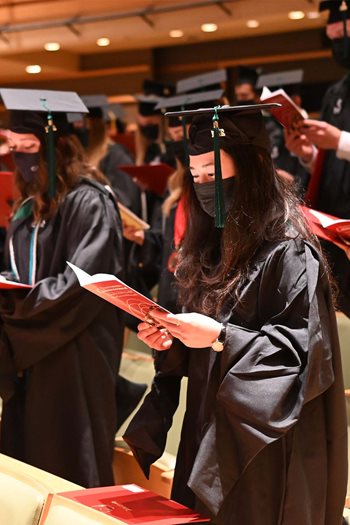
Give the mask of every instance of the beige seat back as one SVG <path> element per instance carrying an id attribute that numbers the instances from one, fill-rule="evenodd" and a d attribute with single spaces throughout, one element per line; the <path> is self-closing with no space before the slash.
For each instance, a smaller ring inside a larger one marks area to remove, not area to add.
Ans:
<path id="1" fill-rule="evenodd" d="M 0 472 L 0 523 L 5 525 L 38 525 L 40 516 L 48 491 L 45 487 L 35 480 L 23 475 L 2 469 Z"/>

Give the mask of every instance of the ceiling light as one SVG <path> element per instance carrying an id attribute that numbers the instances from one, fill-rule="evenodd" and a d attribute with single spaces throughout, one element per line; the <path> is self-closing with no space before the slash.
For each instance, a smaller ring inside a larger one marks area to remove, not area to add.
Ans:
<path id="1" fill-rule="evenodd" d="M 249 20 L 246 22 L 246 26 L 249 28 L 255 28 L 259 27 L 260 24 L 258 20 L 257 20 L 251 19 L 253 20 Z"/>
<path id="2" fill-rule="evenodd" d="M 292 20 L 300 20 L 304 18 L 305 17 L 305 13 L 302 11 L 290 11 L 288 14 L 288 18 Z"/>
<path id="3" fill-rule="evenodd" d="M 27 73 L 32 74 L 37 74 L 41 72 L 41 66 L 39 65 L 28 65 L 25 69 Z"/>
<path id="4" fill-rule="evenodd" d="M 213 23 L 206 23 L 201 25 L 201 30 L 204 32 L 208 32 L 208 33 L 217 31 L 218 27 L 217 24 Z"/>
<path id="5" fill-rule="evenodd" d="M 321 15 L 320 12 L 316 11 L 309 11 L 307 14 L 307 18 L 312 19 L 316 19 L 320 18 Z"/>
<path id="6" fill-rule="evenodd" d="M 110 45 L 110 39 L 106 37 L 102 37 L 98 39 L 97 38 L 96 44 L 101 47 L 105 47 Z"/>
<path id="7" fill-rule="evenodd" d="M 61 47 L 59 43 L 57 42 L 47 42 L 49 43 L 45 43 L 44 48 L 47 51 L 52 51 L 50 52 L 58 51 L 60 48 Z"/>
<path id="8" fill-rule="evenodd" d="M 174 29 L 169 32 L 169 36 L 172 38 L 180 38 L 184 36 L 184 32 L 182 30 L 178 29 Z"/>

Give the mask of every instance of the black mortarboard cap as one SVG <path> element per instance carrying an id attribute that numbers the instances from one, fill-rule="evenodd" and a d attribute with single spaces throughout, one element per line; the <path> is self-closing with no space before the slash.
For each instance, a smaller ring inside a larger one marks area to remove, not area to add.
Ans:
<path id="1" fill-rule="evenodd" d="M 220 148 L 226 144 L 228 148 L 237 145 L 253 145 L 270 151 L 270 144 L 268 134 L 265 128 L 264 121 L 261 111 L 280 106 L 279 104 L 254 104 L 256 105 L 233 106 L 219 106 L 212 108 L 204 108 L 197 110 L 190 110 L 179 112 L 170 112 L 164 115 L 169 116 L 193 117 L 189 132 L 189 141 L 188 150 L 190 155 L 199 155 L 214 150 L 215 162 L 215 226 L 222 229 L 224 222 L 224 213 L 222 181 L 220 154 Z"/>
<path id="2" fill-rule="evenodd" d="M 319 11 L 329 10 L 329 17 L 327 22 L 328 24 L 338 22 L 350 17 L 350 0 L 325 0 L 320 2 Z"/>
<path id="3" fill-rule="evenodd" d="M 177 82 L 176 89 L 177 94 L 187 93 L 194 93 L 200 91 L 211 89 L 218 89 L 222 88 L 222 83 L 227 82 L 227 73 L 226 69 L 217 70 L 202 74 L 183 79 Z"/>
<path id="4" fill-rule="evenodd" d="M 140 115 L 145 116 L 149 116 L 154 115 L 161 114 L 161 111 L 155 109 L 158 103 L 161 99 L 161 98 L 155 95 L 136 95 L 136 99 L 138 103 L 138 110 Z"/>
<path id="5" fill-rule="evenodd" d="M 181 111 L 185 109 L 198 109 L 202 107 L 210 107 L 214 104 L 218 104 L 224 93 L 223 89 L 219 89 L 217 90 L 212 90 L 203 92 L 178 95 L 160 99 L 155 109 L 160 109 L 163 113 L 168 110 L 177 111 Z M 181 121 L 180 117 L 169 117 L 169 126 L 172 127 L 181 125 Z"/>
<path id="6" fill-rule="evenodd" d="M 238 77 L 236 83 L 237 84 L 247 84 L 251 85 L 255 89 L 258 77 L 258 73 L 256 69 L 251 67 L 243 66 L 239 66 L 238 71 Z"/>
<path id="7" fill-rule="evenodd" d="M 304 73 L 303 69 L 296 69 L 292 70 L 282 71 L 277 72 L 267 73 L 260 75 L 257 81 L 257 89 L 261 89 L 265 86 L 269 88 L 283 88 L 290 96 L 294 94 L 299 93 L 301 84 L 303 79 Z"/>
<path id="8" fill-rule="evenodd" d="M 76 92 L 70 92 L 46 90 L 23 89 L 1 88 L 0 95 L 7 110 L 10 110 L 10 122 L 9 129 L 16 133 L 32 133 L 42 140 L 46 139 L 47 147 L 47 158 L 49 177 L 49 193 L 50 197 L 54 196 L 56 192 L 56 179 L 55 164 L 54 141 L 54 134 L 61 135 L 69 134 L 69 126 L 67 117 L 67 113 L 87 113 L 88 110 Z"/>
<path id="9" fill-rule="evenodd" d="M 105 109 L 109 105 L 107 97 L 105 94 L 96 94 L 92 95 L 82 95 L 81 97 L 84 103 L 88 109 L 90 118 L 104 118 L 105 114 Z"/>
<path id="10" fill-rule="evenodd" d="M 159 97 L 164 97 L 171 96 L 175 91 L 174 86 L 170 84 L 166 84 L 158 82 L 155 81 L 150 79 L 146 79 L 143 83 L 143 93 L 146 95 L 155 95 Z"/>

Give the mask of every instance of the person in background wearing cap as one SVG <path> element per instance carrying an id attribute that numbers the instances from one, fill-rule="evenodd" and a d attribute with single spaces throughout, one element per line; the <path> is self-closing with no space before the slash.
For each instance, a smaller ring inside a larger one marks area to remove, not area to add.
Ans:
<path id="1" fill-rule="evenodd" d="M 113 484 L 112 459 L 116 422 L 115 387 L 122 349 L 124 325 L 121 311 L 82 289 L 65 261 L 70 261 L 93 275 L 99 271 L 122 276 L 123 253 L 121 220 L 114 200 L 104 186 L 93 180 L 95 176 L 71 136 L 64 109 L 77 103 L 77 112 L 87 110 L 75 93 L 1 89 L 4 105 L 11 110 L 8 140 L 16 166 L 16 180 L 20 194 L 7 235 L 6 266 L 12 278 L 33 287 L 29 290 L 0 291 L 0 370 L 0 393 L 3 400 L 0 448 L 1 452 L 86 487 Z M 48 118 L 45 113 L 48 106 L 54 110 Z M 54 143 L 49 143 L 49 132 L 54 133 Z M 8 103 L 10 94 L 14 102 Z M 28 105 L 32 110 L 22 109 Z"/>
<path id="2" fill-rule="evenodd" d="M 265 126 L 269 135 L 271 146 L 271 155 L 278 174 L 282 177 L 289 183 L 294 185 L 298 194 L 303 195 L 305 191 L 309 177 L 308 172 L 300 162 L 296 155 L 292 155 L 286 147 L 283 129 L 273 116 L 267 110 L 264 114 L 265 120 Z M 258 82 L 265 77 L 271 77 L 275 76 L 283 79 L 283 73 L 279 73 L 259 76 L 256 69 L 242 66 L 239 69 L 239 75 L 234 88 L 236 103 L 246 105 L 259 103 L 260 99 L 260 94 L 262 85 L 258 88 Z M 294 102 L 301 108 L 301 100 L 298 83 L 291 86 L 283 86 Z M 288 76 L 293 72 L 285 72 Z M 275 84 L 271 84 L 275 87 Z"/>
<path id="3" fill-rule="evenodd" d="M 181 377 L 188 376 L 187 403 L 175 471 L 172 496 L 175 500 L 206 513 L 216 525 L 340 525 L 346 492 L 347 429 L 339 346 L 331 292 L 326 267 L 315 238 L 309 234 L 294 197 L 276 175 L 269 153 L 269 142 L 260 112 L 249 112 L 242 107 L 231 113 L 213 108 L 213 113 L 201 113 L 193 119 L 189 133 L 190 170 L 193 182 L 189 196 L 189 222 L 179 255 L 176 275 L 181 301 L 187 313 L 171 314 L 152 311 L 153 323 L 139 323 L 139 338 L 157 351 L 155 359 L 156 373 L 152 389 L 124 435 L 146 475 L 152 462 L 161 456 L 178 402 Z M 220 183 L 220 163 L 223 179 Z"/>
<path id="4" fill-rule="evenodd" d="M 326 32 L 330 41 L 334 60 L 347 71 L 346 75 L 338 82 L 329 88 L 323 99 L 320 120 L 306 120 L 301 132 L 286 132 L 286 144 L 290 151 L 299 156 L 311 173 L 310 187 L 319 173 L 320 177 L 311 205 L 313 208 L 340 218 L 350 218 L 350 84 L 349 80 L 350 64 L 350 1 L 329 0 L 320 2 L 320 10 L 329 10 L 329 18 L 327 23 Z M 338 306 L 349 318 L 350 314 L 350 264 L 345 252 L 333 244 L 325 241 L 321 243 L 329 260 L 332 271 L 339 288 Z M 318 147 L 320 155 L 317 160 L 317 151 Z"/>

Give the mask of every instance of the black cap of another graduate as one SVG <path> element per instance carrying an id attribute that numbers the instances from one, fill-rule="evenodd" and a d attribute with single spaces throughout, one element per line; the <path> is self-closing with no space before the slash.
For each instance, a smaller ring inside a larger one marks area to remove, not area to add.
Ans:
<path id="1" fill-rule="evenodd" d="M 57 135 L 65 135 L 69 134 L 69 125 L 67 115 L 69 113 L 86 113 L 89 111 L 75 92 L 68 92 L 45 90 L 1 88 L 0 95 L 7 110 L 10 110 L 10 124 L 9 129 L 14 132 L 19 133 L 33 133 L 41 139 L 45 137 L 45 129 L 49 123 L 47 117 L 51 112 L 56 130 Z"/>
<path id="2" fill-rule="evenodd" d="M 266 87 L 276 89 L 283 88 L 288 95 L 291 96 L 295 94 L 299 94 L 304 74 L 304 71 L 301 69 L 295 69 L 293 70 L 281 71 L 277 72 L 267 73 L 260 75 L 257 82 L 257 88 L 260 89 L 266 86 Z"/>
<path id="3" fill-rule="evenodd" d="M 105 119 L 106 110 L 109 104 L 106 94 L 95 94 L 93 95 L 82 95 L 81 97 L 84 103 L 89 111 L 89 118 L 100 118 Z"/>
<path id="4" fill-rule="evenodd" d="M 250 85 L 255 89 L 257 81 L 259 75 L 256 69 L 251 67 L 243 66 L 239 66 L 238 71 L 238 77 L 235 85 L 248 84 Z"/>
<path id="5" fill-rule="evenodd" d="M 177 94 L 192 93 L 197 93 L 203 91 L 223 89 L 224 85 L 227 80 L 227 73 L 226 69 L 219 69 L 206 73 L 189 77 L 181 80 L 177 82 L 176 86 L 176 90 Z"/>
<path id="6" fill-rule="evenodd" d="M 219 104 L 224 92 L 222 88 L 217 90 L 212 90 L 203 92 L 180 95 L 160 99 L 156 107 L 158 109 L 163 113 L 171 111 L 193 110 L 206 107 L 211 107 L 216 104 Z M 172 117 L 170 116 L 168 120 L 168 127 L 176 127 L 181 125 L 182 121 L 181 117 Z"/>
<path id="7" fill-rule="evenodd" d="M 7 110 L 10 110 L 10 122 L 9 129 L 15 133 L 23 134 L 30 133 L 35 134 L 41 141 L 46 143 L 46 149 L 49 178 L 49 187 L 48 191 L 51 198 L 56 194 L 55 145 L 55 137 L 70 134 L 70 128 L 67 116 L 68 113 L 87 113 L 88 111 L 86 107 L 78 95 L 74 92 L 43 90 L 0 88 L 0 95 Z"/>
<path id="8" fill-rule="evenodd" d="M 334 23 L 350 18 L 350 0 L 325 0 L 320 2 L 319 11 L 329 10 L 329 17 L 327 23 L 330 24 Z"/>
<path id="9" fill-rule="evenodd" d="M 154 115 L 161 114 L 160 110 L 156 108 L 157 104 L 162 98 L 170 96 L 174 93 L 174 86 L 167 84 L 161 83 L 151 80 L 146 79 L 143 83 L 143 94 L 135 96 L 138 103 L 138 110 L 140 115 L 145 116 L 149 116 Z"/>

